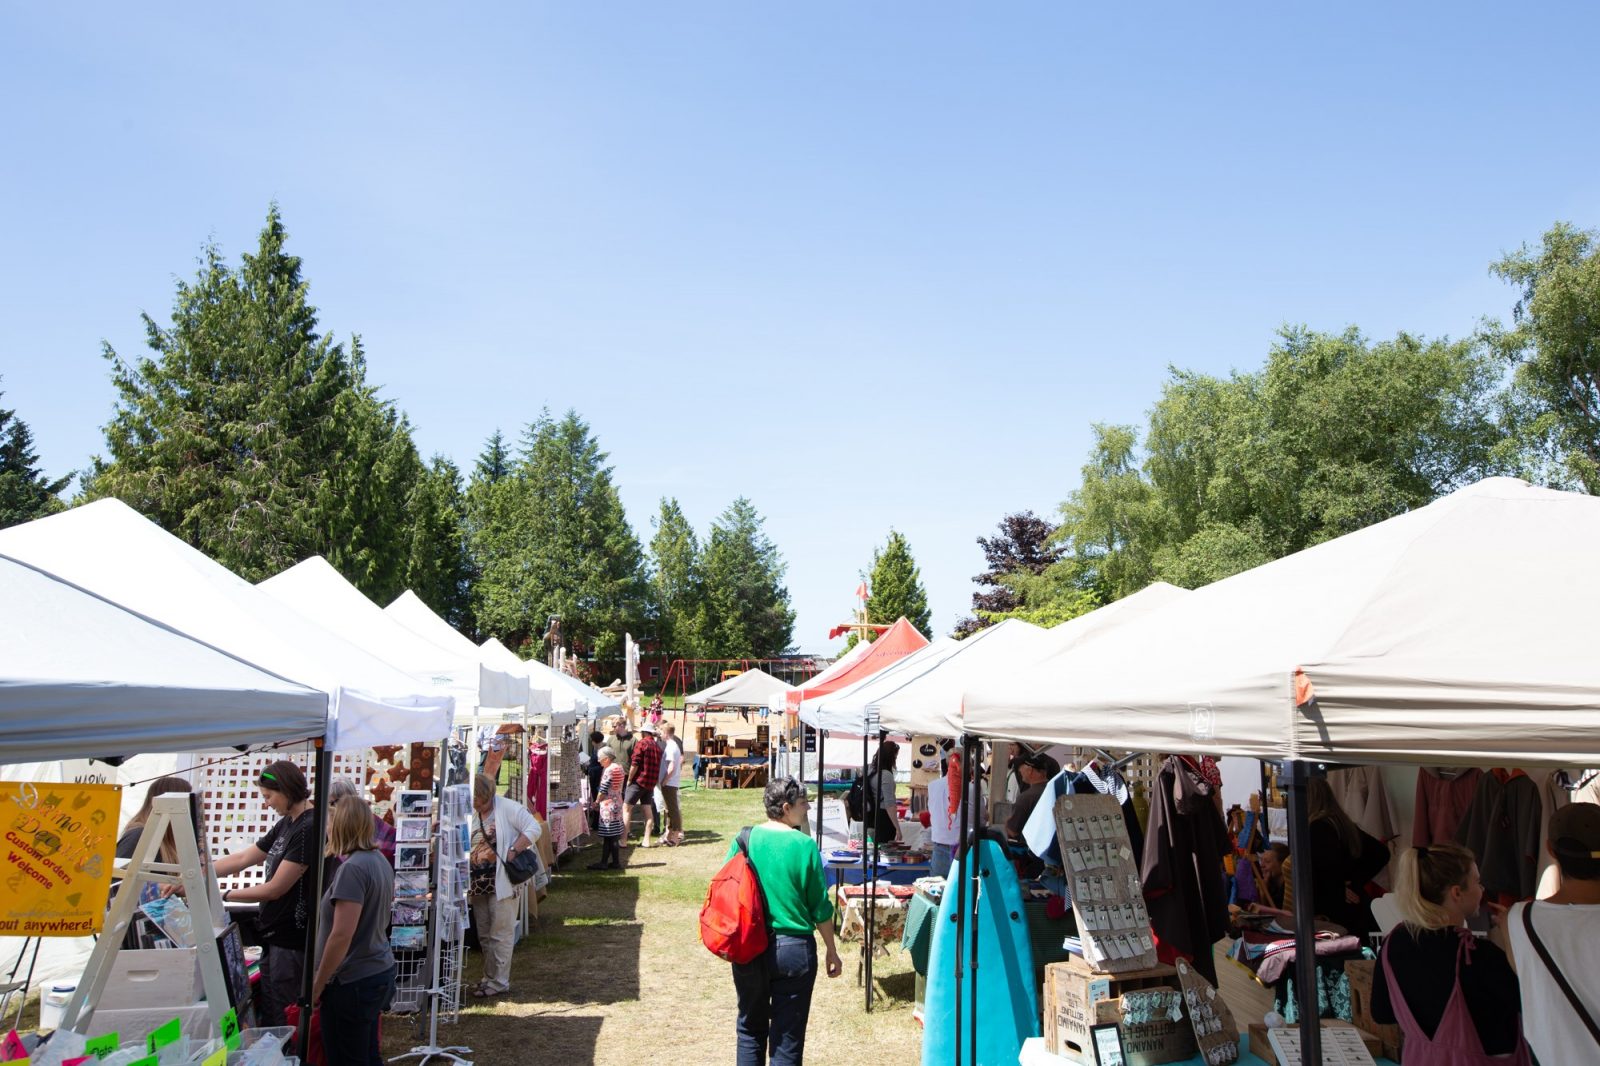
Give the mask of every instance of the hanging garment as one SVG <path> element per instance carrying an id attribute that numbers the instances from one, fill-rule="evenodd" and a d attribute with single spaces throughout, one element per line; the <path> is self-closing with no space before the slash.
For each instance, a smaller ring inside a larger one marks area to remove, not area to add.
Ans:
<path id="1" fill-rule="evenodd" d="M 536 811 L 541 818 L 547 818 L 549 759 L 547 747 L 538 743 L 530 745 L 528 756 L 527 775 L 527 800 L 529 808 Z"/>
<path id="2" fill-rule="evenodd" d="M 1476 794 L 1481 771 L 1474 769 L 1464 770 L 1456 777 L 1442 777 L 1432 769 L 1424 768 L 1418 771 L 1412 843 L 1419 847 L 1455 841 L 1458 829 Z"/>
<path id="3" fill-rule="evenodd" d="M 1495 772 L 1479 774 L 1472 799 L 1456 831 L 1454 840 L 1472 851 L 1478 859 L 1481 868 L 1484 861 L 1491 820 L 1504 787 L 1502 776 Z"/>
<path id="4" fill-rule="evenodd" d="M 1516 899 L 1532 899 L 1538 886 L 1540 843 L 1546 821 L 1538 783 L 1528 775 L 1519 773 L 1512 776 L 1502 787 L 1490 815 L 1483 851 L 1479 853 L 1480 876 L 1486 891 L 1508 895 Z"/>
<path id="5" fill-rule="evenodd" d="M 1213 945 L 1226 934 L 1228 892 L 1223 872 L 1223 859 L 1230 847 L 1226 826 L 1213 798 L 1213 789 L 1190 764 L 1175 756 L 1164 761 L 1150 800 L 1149 823 L 1145 840 L 1142 883 L 1160 960 L 1170 964 L 1180 957 L 1190 960 L 1195 970 L 1216 984 Z"/>
<path id="6" fill-rule="evenodd" d="M 1447 1007 L 1433 1035 L 1428 1036 L 1407 1007 L 1403 993 L 1396 981 L 1388 957 L 1389 939 L 1385 942 L 1380 958 L 1385 974 L 1395 1015 L 1404 1033 L 1404 1059 L 1406 1066 L 1532 1066 L 1531 1054 L 1525 1041 L 1519 1039 L 1517 1050 L 1510 1055 L 1490 1056 L 1484 1050 L 1461 988 L 1461 968 L 1463 961 L 1469 960 L 1473 948 L 1471 934 L 1464 927 L 1457 957 L 1454 984 Z"/>
<path id="7" fill-rule="evenodd" d="M 1111 796 L 1118 801 L 1130 839 L 1130 845 L 1137 860 L 1143 849 L 1143 837 L 1131 800 L 1131 792 L 1121 775 L 1115 771 L 1102 772 L 1092 765 L 1083 771 L 1063 770 L 1045 784 L 1043 794 L 1024 825 L 1021 835 L 1031 852 L 1047 864 L 1059 867 L 1065 865 L 1056 841 L 1055 803 L 1061 796 L 1092 793 Z"/>
<path id="8" fill-rule="evenodd" d="M 1547 898 L 1559 889 L 1559 871 L 1554 858 L 1549 852 L 1547 844 L 1549 819 L 1556 811 L 1572 802 L 1572 794 L 1568 787 L 1567 771 L 1555 770 L 1533 773 L 1533 777 L 1538 784 L 1542 810 L 1538 848 L 1538 886 L 1534 897 L 1541 899 Z"/>
<path id="9" fill-rule="evenodd" d="M 1329 771 L 1327 780 L 1340 806 L 1362 830 L 1386 844 L 1399 835 L 1399 819 L 1386 788 L 1381 768 L 1376 766 L 1361 766 Z"/>

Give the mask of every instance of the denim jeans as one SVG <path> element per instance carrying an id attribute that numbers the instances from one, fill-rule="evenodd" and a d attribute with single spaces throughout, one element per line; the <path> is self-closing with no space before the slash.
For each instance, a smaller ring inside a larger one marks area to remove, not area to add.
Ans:
<path id="1" fill-rule="evenodd" d="M 930 867 L 930 876 L 937 877 L 947 877 L 952 864 L 954 845 L 934 843 L 931 850 Z"/>
<path id="2" fill-rule="evenodd" d="M 769 1049 L 771 1066 L 799 1066 L 803 1062 L 805 1035 L 814 984 L 819 967 L 815 938 L 777 933 L 770 938 L 768 949 L 760 959 L 732 966 L 738 1002 L 737 1035 L 737 1066 L 764 1066 Z"/>
<path id="3" fill-rule="evenodd" d="M 392 1000 L 396 969 L 392 966 L 383 972 L 347 983 L 332 981 L 325 987 L 320 1004 L 320 1029 L 327 1066 L 384 1066 L 379 1044 L 379 1021 L 382 1011 Z"/>

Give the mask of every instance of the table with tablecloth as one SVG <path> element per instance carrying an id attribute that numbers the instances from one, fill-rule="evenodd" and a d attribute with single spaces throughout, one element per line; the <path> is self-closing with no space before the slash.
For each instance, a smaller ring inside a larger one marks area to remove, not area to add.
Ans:
<path id="1" fill-rule="evenodd" d="M 574 846 L 584 834 L 587 828 L 584 810 L 580 804 L 554 805 L 550 812 L 549 826 L 554 854 L 558 857 Z"/>
<path id="2" fill-rule="evenodd" d="M 1025 1041 L 1018 1057 L 1019 1066 L 1083 1066 L 1078 1060 L 1049 1053 L 1042 1037 L 1033 1037 Z M 1266 1061 L 1251 1052 L 1248 1047 L 1248 1037 L 1243 1035 L 1240 1039 L 1240 1055 L 1236 1062 L 1241 1066 L 1267 1066 Z M 1205 1066 L 1203 1059 L 1198 1055 L 1176 1062 L 1170 1066 Z M 1393 1061 L 1385 1058 L 1376 1058 L 1376 1066 L 1398 1066 Z"/>

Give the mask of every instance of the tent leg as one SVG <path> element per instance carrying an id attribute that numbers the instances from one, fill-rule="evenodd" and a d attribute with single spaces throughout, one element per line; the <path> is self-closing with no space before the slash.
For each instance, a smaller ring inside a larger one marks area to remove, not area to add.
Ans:
<path id="1" fill-rule="evenodd" d="M 865 1010 L 870 1014 L 872 1007 L 871 951 L 872 947 L 871 909 L 872 895 L 869 889 L 869 865 L 868 833 L 875 826 L 877 803 L 867 779 L 868 739 L 865 728 L 862 734 L 862 781 L 863 785 L 862 824 L 862 883 L 865 894 L 863 901 L 863 914 L 865 918 L 862 941 L 863 967 L 865 978 Z M 874 867 L 871 876 L 875 878 L 876 871 Z"/>
<path id="2" fill-rule="evenodd" d="M 1301 1062 L 1318 1063 L 1322 1061 L 1320 1046 L 1321 1029 L 1318 1005 L 1314 915 L 1312 904 L 1314 891 L 1307 795 L 1310 775 L 1308 763 L 1300 760 L 1292 760 L 1287 763 L 1289 769 L 1290 849 L 1295 900 L 1296 978 L 1301 1050 Z"/>
<path id="3" fill-rule="evenodd" d="M 966 877 L 958 879 L 956 917 L 957 925 L 955 959 L 954 1036 L 955 1066 L 960 1066 L 962 1060 L 961 1037 L 962 1029 L 966 915 Z M 962 872 L 966 870 L 975 851 L 969 839 L 969 817 L 972 828 L 976 828 L 976 812 L 970 811 L 968 780 L 973 771 L 971 759 L 973 747 L 971 738 L 963 735 L 960 779 L 957 784 L 960 791 L 960 821 L 955 857 L 960 861 Z"/>
<path id="4" fill-rule="evenodd" d="M 318 930 L 318 905 L 314 902 L 308 909 L 304 954 L 305 964 L 302 976 L 296 1044 L 302 1058 L 309 1055 L 307 1044 L 311 1015 Z M 332 752 L 326 748 L 326 738 L 317 738 L 316 745 L 312 837 L 318 844 L 316 851 L 320 855 L 322 842 L 326 836 L 326 821 L 328 798 L 331 782 Z M 311 879 L 314 901 L 320 901 L 324 889 L 323 878 L 324 862 L 318 861 L 302 875 Z"/>
<path id="5" fill-rule="evenodd" d="M 818 800 L 816 814 L 816 835 L 820 847 L 824 841 L 824 826 L 825 748 L 826 730 L 817 729 L 817 768 Z"/>
<path id="6" fill-rule="evenodd" d="M 968 1038 L 969 1042 L 969 1061 L 975 1066 L 979 1063 L 978 1049 L 979 947 L 980 920 L 979 915 L 981 880 L 982 873 L 979 846 L 975 840 L 969 850 L 969 876 L 971 887 L 967 900 L 970 911 L 967 933 L 970 939 L 968 966 L 971 979 L 968 986 L 969 1006 Z M 981 749 L 981 740 L 974 737 L 972 741 L 972 757 L 975 762 Z"/>

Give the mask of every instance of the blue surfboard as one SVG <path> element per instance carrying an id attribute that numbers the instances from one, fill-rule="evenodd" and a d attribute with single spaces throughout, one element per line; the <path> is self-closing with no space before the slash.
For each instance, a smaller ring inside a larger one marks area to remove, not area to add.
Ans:
<path id="1" fill-rule="evenodd" d="M 961 1033 L 955 1031 L 956 995 L 955 964 L 961 862 L 952 864 L 932 940 L 924 1010 L 922 1066 L 950 1066 L 957 1061 L 957 1044 L 963 1066 L 1015 1066 L 1024 1040 L 1040 1033 L 1039 990 L 1034 983 L 1033 955 L 1018 880 L 999 843 L 986 839 L 978 844 L 980 883 L 978 916 L 977 1019 L 978 1055 L 976 1064 L 971 1060 L 969 1029 L 974 1017 L 970 999 L 974 972 L 968 968 L 962 988 Z M 965 931 L 970 946 L 970 925 Z"/>

